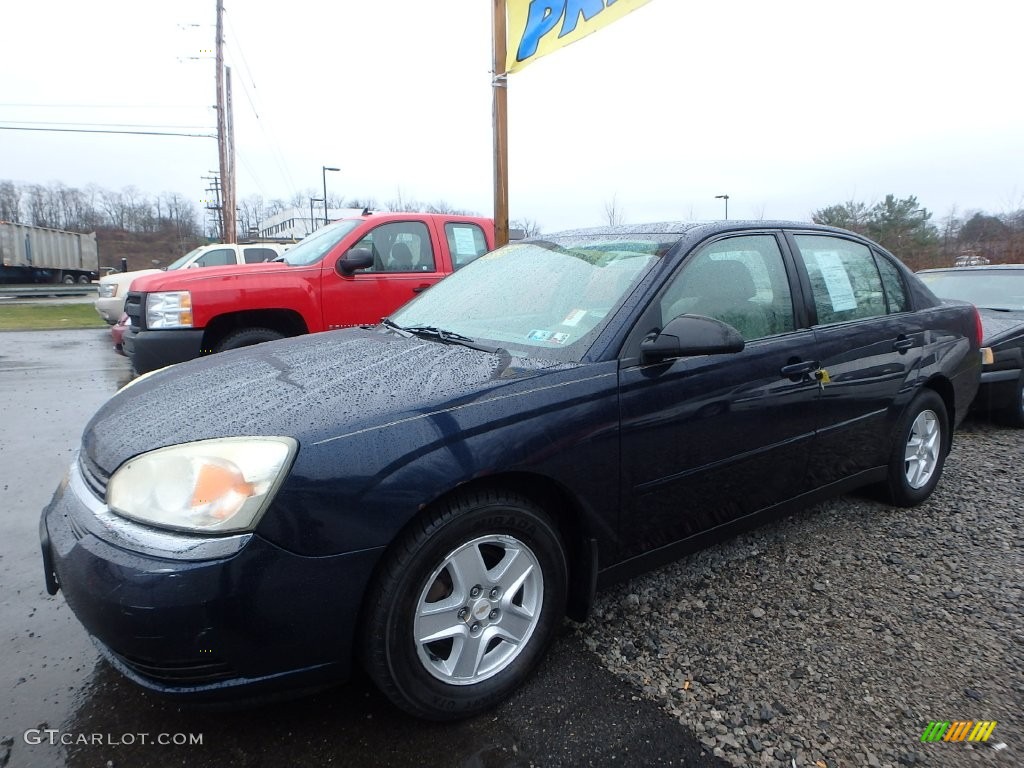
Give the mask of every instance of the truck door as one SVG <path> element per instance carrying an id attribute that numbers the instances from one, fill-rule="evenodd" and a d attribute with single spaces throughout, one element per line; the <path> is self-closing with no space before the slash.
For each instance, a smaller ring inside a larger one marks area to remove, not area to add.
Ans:
<path id="1" fill-rule="evenodd" d="M 345 254 L 324 261 L 322 275 L 322 309 L 324 326 L 327 330 L 356 325 L 375 323 L 444 277 L 445 273 L 442 255 L 432 239 L 428 225 L 422 221 L 389 221 L 370 230 L 354 247 L 369 249 L 374 257 L 373 266 L 348 276 L 338 275 L 336 264 Z"/>

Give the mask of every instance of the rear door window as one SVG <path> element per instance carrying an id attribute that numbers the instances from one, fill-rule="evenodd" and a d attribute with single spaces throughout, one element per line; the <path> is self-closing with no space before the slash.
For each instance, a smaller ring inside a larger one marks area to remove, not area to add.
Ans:
<path id="1" fill-rule="evenodd" d="M 447 222 L 444 227 L 449 250 L 451 254 L 453 266 L 456 270 L 474 260 L 488 251 L 487 241 L 483 231 L 480 226 L 467 222 Z"/>
<path id="2" fill-rule="evenodd" d="M 205 253 L 194 262 L 194 266 L 201 267 L 205 267 L 231 265 L 236 263 L 235 253 L 233 249 L 222 248 L 209 251 Z"/>
<path id="3" fill-rule="evenodd" d="M 877 252 L 875 258 L 881 277 L 887 301 L 889 313 L 908 312 L 910 308 L 905 285 L 899 269 L 892 261 Z"/>
<path id="4" fill-rule="evenodd" d="M 826 235 L 795 235 L 794 239 L 802 257 L 810 280 L 817 316 L 817 323 L 822 325 L 887 315 L 886 301 L 881 279 L 870 249 L 864 245 L 850 240 Z"/>
<path id="5" fill-rule="evenodd" d="M 244 250 L 244 259 L 247 264 L 271 261 L 278 256 L 277 251 L 267 248 L 246 247 Z"/>

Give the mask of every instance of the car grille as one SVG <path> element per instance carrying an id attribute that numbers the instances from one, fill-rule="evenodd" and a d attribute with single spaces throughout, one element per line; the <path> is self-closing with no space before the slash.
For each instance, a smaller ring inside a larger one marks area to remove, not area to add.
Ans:
<path id="1" fill-rule="evenodd" d="M 143 321 L 143 314 L 144 294 L 137 292 L 129 292 L 126 297 L 124 309 L 130 319 L 132 332 L 139 330 L 144 328 Z"/>
<path id="2" fill-rule="evenodd" d="M 210 660 L 201 663 L 193 662 L 158 662 L 127 656 L 111 651 L 115 657 L 139 675 L 161 683 L 181 685 L 188 684 L 193 685 L 216 682 L 236 677 L 236 673 L 227 662 Z"/>
<path id="3" fill-rule="evenodd" d="M 86 454 L 83 452 L 79 454 L 79 459 L 78 463 L 80 472 L 85 483 L 97 498 L 102 501 L 105 500 L 105 493 L 110 477 L 107 473 Z"/>

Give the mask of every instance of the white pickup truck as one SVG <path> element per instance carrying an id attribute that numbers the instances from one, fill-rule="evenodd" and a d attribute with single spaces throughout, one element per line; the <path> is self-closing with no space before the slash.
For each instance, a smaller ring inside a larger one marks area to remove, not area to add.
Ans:
<path id="1" fill-rule="evenodd" d="M 261 242 L 241 244 L 213 244 L 198 247 L 171 263 L 166 270 L 258 263 L 271 261 L 284 253 L 291 245 Z M 95 309 L 108 324 L 115 325 L 123 314 L 125 298 L 134 278 L 163 271 L 159 269 L 147 269 L 118 273 L 112 273 L 100 279 Z"/>

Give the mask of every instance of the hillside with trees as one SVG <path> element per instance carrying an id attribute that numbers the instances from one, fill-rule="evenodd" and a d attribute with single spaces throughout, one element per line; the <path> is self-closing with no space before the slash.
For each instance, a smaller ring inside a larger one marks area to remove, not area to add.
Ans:
<path id="1" fill-rule="evenodd" d="M 883 201 L 871 204 L 853 200 L 816 210 L 812 215 L 813 222 L 844 228 L 864 235 L 881 244 L 914 270 L 932 267 L 952 266 L 958 257 L 981 258 L 991 263 L 1024 263 L 1024 208 L 1005 214 L 996 215 L 974 210 L 961 214 L 954 208 L 936 226 L 932 212 L 920 205 L 915 195 L 900 199 L 890 193 Z"/>

